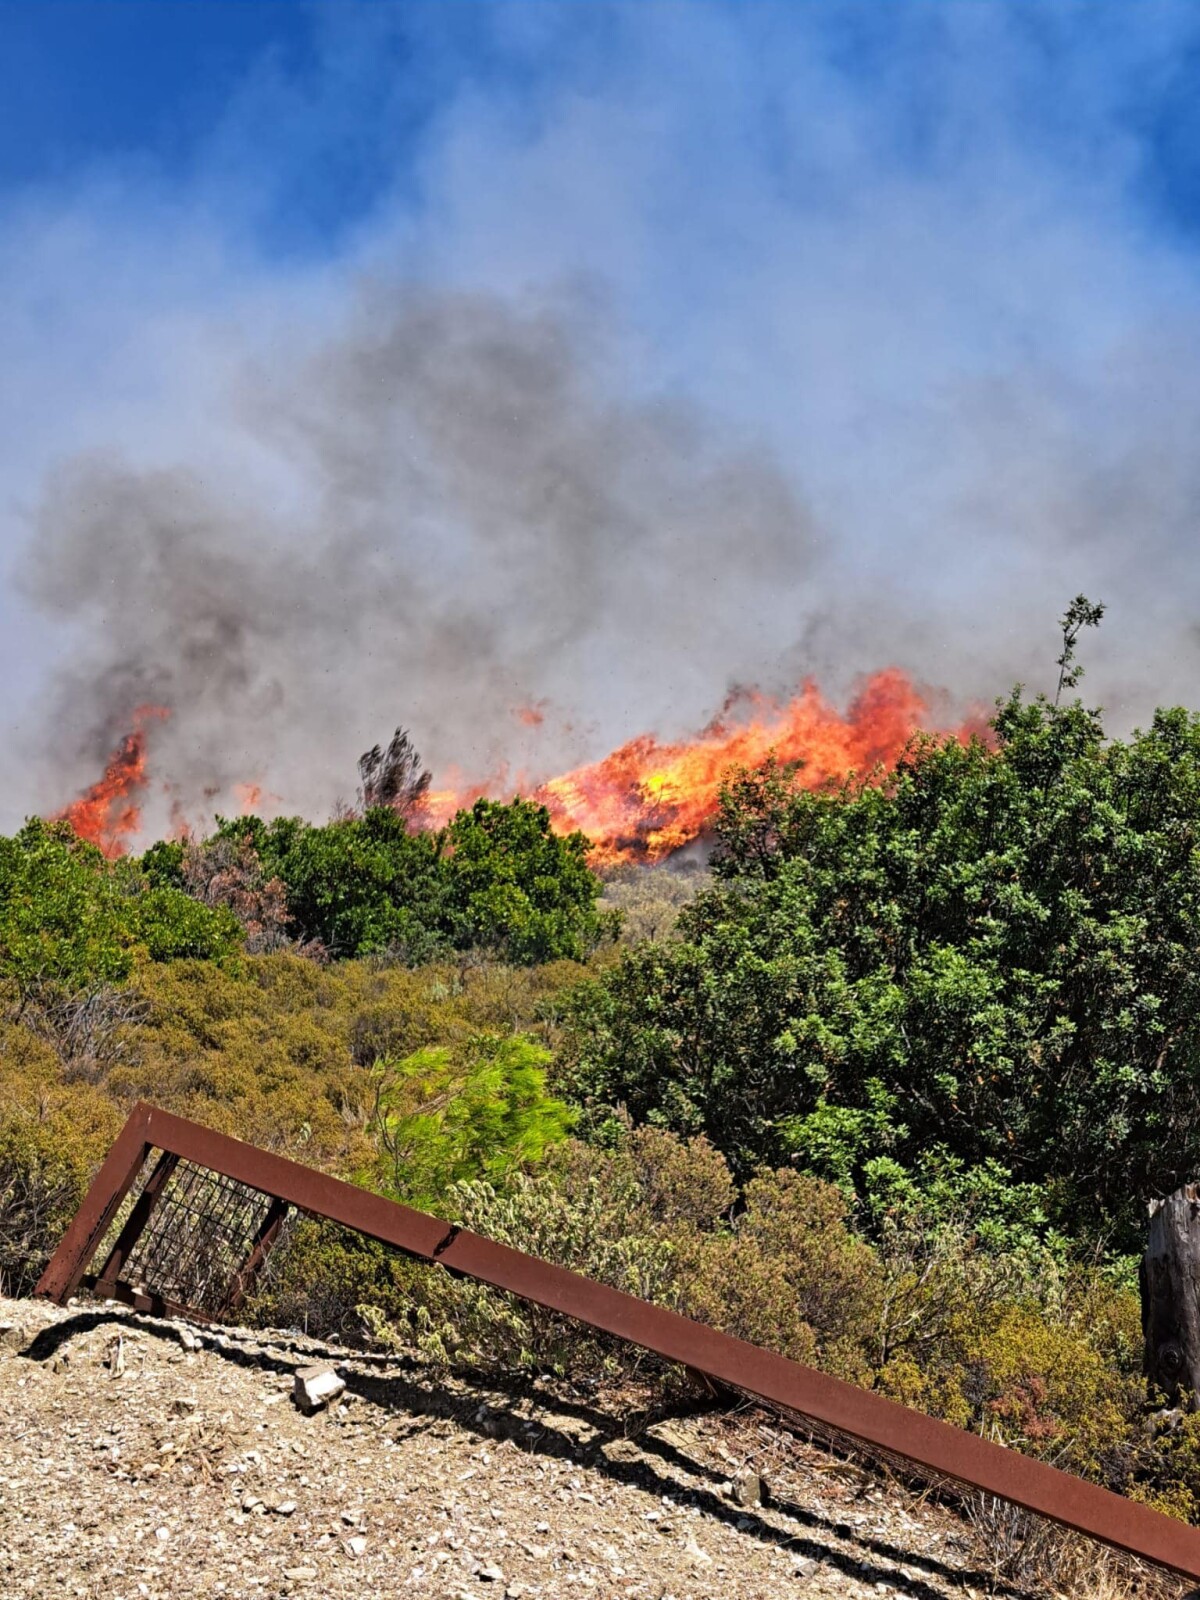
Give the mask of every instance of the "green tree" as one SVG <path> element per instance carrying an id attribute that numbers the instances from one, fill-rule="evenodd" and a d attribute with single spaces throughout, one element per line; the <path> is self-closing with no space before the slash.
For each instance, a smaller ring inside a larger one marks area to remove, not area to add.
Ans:
<path id="1" fill-rule="evenodd" d="M 140 870 L 152 888 L 184 888 L 184 874 L 185 843 L 178 839 L 156 841 L 141 857 L 138 863 Z"/>
<path id="2" fill-rule="evenodd" d="M 133 933 L 153 961 L 163 961 L 187 958 L 222 961 L 241 947 L 242 930 L 237 918 L 226 906 L 209 907 L 182 890 L 166 887 L 149 887 L 134 895 L 128 908 Z"/>
<path id="3" fill-rule="evenodd" d="M 376 807 L 359 817 L 342 818 L 317 827 L 296 818 L 279 819 L 269 824 L 255 817 L 220 822 L 216 838 L 248 839 L 259 857 L 265 876 L 280 878 L 285 884 L 288 910 L 296 936 L 304 942 L 318 941 L 336 958 L 391 951 L 412 962 L 427 959 L 446 946 L 444 933 L 447 874 L 438 834 L 409 831 L 403 816 L 388 807 Z"/>
<path id="4" fill-rule="evenodd" d="M 337 958 L 389 951 L 415 963 L 452 949 L 482 948 L 518 966 L 584 955 L 612 922 L 595 908 L 601 885 L 585 864 L 589 841 L 577 833 L 564 838 L 553 834 L 546 809 L 520 799 L 506 805 L 481 800 L 440 831 L 411 831 L 403 813 L 389 804 L 316 827 L 294 817 L 267 823 L 253 817 L 221 822 L 215 838 L 244 841 L 255 852 L 266 877 L 282 879 L 294 932 L 302 941 L 319 941 Z M 168 874 L 174 870 L 173 858 L 162 856 L 155 870 Z"/>
<path id="5" fill-rule="evenodd" d="M 1098 712 L 1014 693 L 994 717 L 994 745 L 918 740 L 888 782 L 813 794 L 775 768 L 737 778 L 726 790 L 719 825 L 718 883 L 683 912 L 679 944 L 638 949 L 573 999 L 573 1041 L 562 1080 L 592 1107 L 624 1100 L 632 1115 L 707 1134 L 744 1176 L 759 1162 L 792 1158 L 864 1187 L 866 1162 L 882 1153 L 909 1170 L 938 1147 L 955 1163 L 1042 1187 L 1050 1220 L 1088 1234 L 1121 1228 L 1126 1244 L 1138 1238 L 1144 1197 L 1171 1187 L 1200 1162 L 1200 718 L 1165 709 L 1128 741 L 1106 740 Z"/>
<path id="6" fill-rule="evenodd" d="M 545 1092 L 549 1053 L 526 1037 L 476 1034 L 456 1051 L 446 1047 L 428 1047 L 399 1060 L 384 1057 L 374 1065 L 377 1094 L 372 1126 L 387 1161 L 386 1186 L 393 1195 L 416 1205 L 434 1205 L 454 1182 L 480 1180 L 501 1183 L 510 1172 L 537 1163 L 551 1145 L 566 1137 L 574 1117 L 565 1103 Z"/>
<path id="7" fill-rule="evenodd" d="M 68 824 L 30 820 L 15 837 L 0 839 L 0 974 L 15 984 L 21 1009 L 39 991 L 49 985 L 72 991 L 125 979 L 133 967 L 135 940 L 127 905 L 114 876 L 99 849 L 80 840 Z"/>
<path id="8" fill-rule="evenodd" d="M 460 811 L 445 831 L 449 882 L 448 910 L 452 942 L 459 947 L 481 946 L 518 965 L 564 958 L 579 959 L 598 941 L 607 923 L 595 908 L 601 885 L 586 863 L 590 843 L 582 833 L 555 835 L 547 808 L 519 798 L 505 805 L 480 798 L 469 811 Z"/>
<path id="9" fill-rule="evenodd" d="M 39 993 L 75 993 L 126 980 L 139 957 L 162 961 L 185 956 L 222 960 L 240 948 L 241 933 L 235 918 L 225 910 L 205 907 L 177 888 L 153 885 L 134 862 L 108 862 L 97 848 L 79 839 L 67 824 L 31 820 L 15 837 L 0 839 L 0 975 L 14 984 L 21 1010 Z"/>

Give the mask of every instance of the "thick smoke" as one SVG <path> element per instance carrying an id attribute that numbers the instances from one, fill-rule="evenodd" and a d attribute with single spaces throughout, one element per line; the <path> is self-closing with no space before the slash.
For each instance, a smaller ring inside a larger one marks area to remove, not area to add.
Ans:
<path id="1" fill-rule="evenodd" d="M 348 326 L 308 353 L 246 364 L 228 404 L 257 469 L 238 476 L 192 461 L 149 467 L 94 453 L 62 463 L 46 488 L 22 582 L 42 611 L 71 626 L 78 644 L 52 687 L 44 787 L 62 800 L 92 776 L 142 703 L 169 707 L 171 719 L 152 728 L 150 764 L 160 788 L 147 797 L 147 828 L 162 826 L 172 796 L 201 825 L 246 781 L 262 784 L 285 808 L 320 815 L 353 789 L 357 754 L 402 721 L 435 773 L 493 774 L 514 758 L 536 774 L 631 731 L 630 714 L 648 723 L 692 722 L 720 699 L 731 678 L 761 674 L 781 631 L 793 638 L 820 551 L 810 518 L 778 464 L 692 407 L 663 397 L 616 398 L 602 312 L 583 295 L 552 306 L 519 306 L 486 296 L 374 288 L 364 292 Z M 545 718 L 519 717 L 520 706 L 545 700 Z"/>

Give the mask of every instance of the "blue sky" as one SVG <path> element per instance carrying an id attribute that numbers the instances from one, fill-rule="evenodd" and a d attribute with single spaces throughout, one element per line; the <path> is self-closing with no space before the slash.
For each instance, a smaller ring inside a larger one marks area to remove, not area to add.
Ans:
<path id="1" fill-rule="evenodd" d="M 135 696 L 162 691 L 178 708 L 160 755 L 181 786 L 219 787 L 249 765 L 292 804 L 328 805 L 359 751 L 405 720 L 439 766 L 575 760 L 647 726 L 668 734 L 701 724 L 737 681 L 786 690 L 811 670 L 843 697 L 859 674 L 895 660 L 957 704 L 1049 675 L 1055 618 L 1080 588 L 1110 603 L 1087 678 L 1120 727 L 1164 700 L 1198 701 L 1200 458 L 1200 15 L 1192 5 L 775 4 L 260 4 L 253 0 L 0 0 L 0 555 L 0 668 L 9 686 L 4 822 L 84 780 Z M 556 706 L 538 746 L 523 747 L 505 707 L 535 697 Z"/>

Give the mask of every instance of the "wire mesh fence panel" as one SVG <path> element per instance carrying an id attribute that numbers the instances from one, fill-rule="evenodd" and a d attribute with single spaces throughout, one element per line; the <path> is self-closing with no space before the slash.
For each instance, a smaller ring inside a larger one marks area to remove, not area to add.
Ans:
<path id="1" fill-rule="evenodd" d="M 123 1275 L 127 1283 L 210 1316 L 218 1316 L 238 1297 L 243 1269 L 260 1238 L 272 1206 L 272 1197 L 182 1159 L 169 1177 L 156 1206 L 125 1264 Z"/>

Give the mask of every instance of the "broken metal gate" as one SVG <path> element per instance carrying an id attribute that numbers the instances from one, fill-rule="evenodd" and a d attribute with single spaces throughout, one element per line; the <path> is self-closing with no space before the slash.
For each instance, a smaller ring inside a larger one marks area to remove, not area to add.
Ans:
<path id="1" fill-rule="evenodd" d="M 685 1365 L 714 1380 L 965 1486 L 999 1497 L 1133 1555 L 1200 1580 L 1200 1531 L 1103 1488 L 835 1378 L 559 1267 L 141 1102 L 133 1110 L 34 1292 L 63 1304 L 80 1287 L 153 1313 L 219 1320 L 237 1312 L 293 1210 L 335 1222 L 415 1257 L 506 1291 Z M 97 1270 L 89 1272 L 94 1256 L 111 1240 Z"/>

